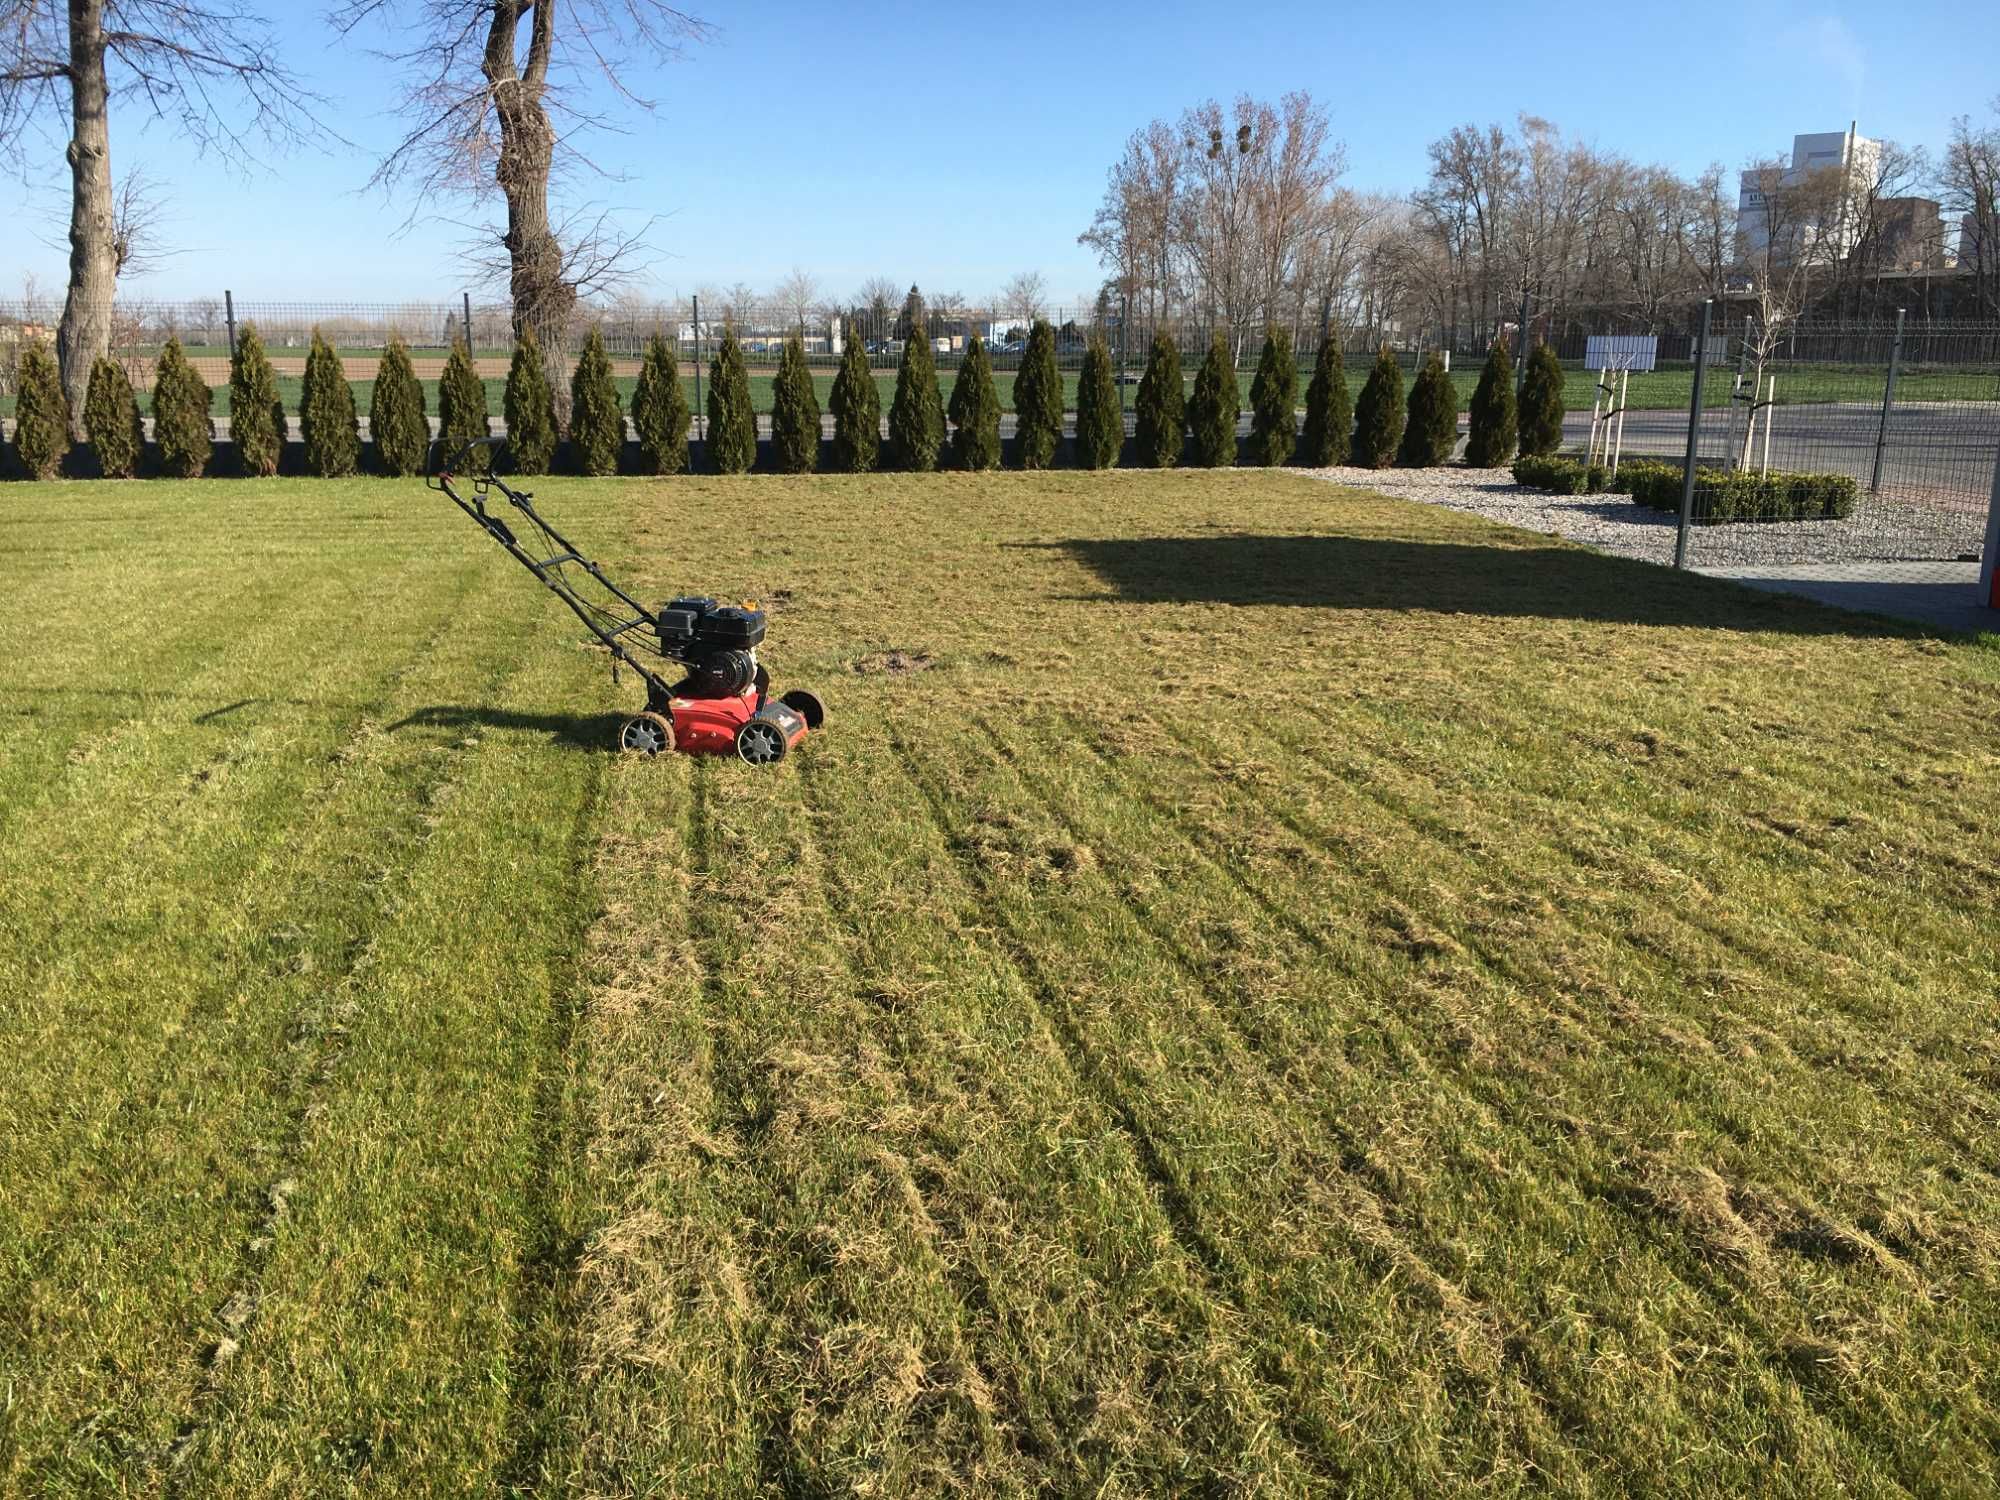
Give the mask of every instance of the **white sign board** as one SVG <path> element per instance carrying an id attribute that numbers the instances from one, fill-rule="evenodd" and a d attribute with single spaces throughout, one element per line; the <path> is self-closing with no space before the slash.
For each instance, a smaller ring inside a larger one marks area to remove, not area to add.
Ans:
<path id="1" fill-rule="evenodd" d="M 1649 372 L 1655 369 L 1657 357 L 1657 336 L 1588 336 L 1585 363 L 1587 370 L 1628 370 L 1638 372 Z"/>

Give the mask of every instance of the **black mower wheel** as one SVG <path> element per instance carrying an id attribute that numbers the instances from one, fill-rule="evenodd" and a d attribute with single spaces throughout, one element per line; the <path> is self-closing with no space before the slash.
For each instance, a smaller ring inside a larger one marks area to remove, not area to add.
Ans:
<path id="1" fill-rule="evenodd" d="M 796 689 L 786 692 L 779 701 L 799 714 L 806 724 L 809 730 L 818 731 L 825 721 L 825 709 L 817 695 L 807 690 Z"/>
<path id="2" fill-rule="evenodd" d="M 672 723 L 666 716 L 647 710 L 626 720 L 620 729 L 618 740 L 620 749 L 625 752 L 653 756 L 671 752 L 676 745 Z"/>
<path id="3" fill-rule="evenodd" d="M 734 739 L 738 755 L 745 763 L 757 766 L 775 765 L 783 759 L 789 747 L 785 733 L 779 726 L 766 719 L 752 718 L 740 726 Z"/>

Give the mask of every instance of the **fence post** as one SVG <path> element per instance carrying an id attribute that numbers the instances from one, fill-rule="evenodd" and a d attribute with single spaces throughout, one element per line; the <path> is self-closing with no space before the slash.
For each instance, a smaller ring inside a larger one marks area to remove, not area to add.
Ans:
<path id="1" fill-rule="evenodd" d="M 1127 335 L 1129 316 L 1130 300 L 1128 296 L 1121 299 L 1118 377 L 1118 386 L 1122 417 L 1126 409 Z"/>
<path id="2" fill-rule="evenodd" d="M 1515 369 L 1517 406 L 1523 389 L 1529 350 L 1528 339 L 1528 315 L 1529 301 L 1527 293 L 1524 289 L 1521 300 L 1517 338 L 1517 357 Z"/>
<path id="3" fill-rule="evenodd" d="M 702 399 L 702 368 L 704 356 L 702 323 L 700 318 L 698 294 L 691 298 L 696 347 L 695 376 L 695 415 L 703 462 L 707 462 L 705 410 Z"/>
<path id="4" fill-rule="evenodd" d="M 1879 494 L 1881 482 L 1889 419 L 1893 405 L 1902 351 L 1907 310 L 1898 308 L 1895 337 L 1892 345 L 1882 404 L 1870 486 L 1870 494 Z"/>
<path id="5" fill-rule="evenodd" d="M 463 327 L 468 356 L 470 357 L 473 351 L 473 334 L 470 310 L 469 291 L 462 293 Z"/>
<path id="6" fill-rule="evenodd" d="M 1703 391 L 1713 299 L 1703 302 L 1693 373 L 1688 432 L 1674 565 L 1677 570 L 1685 569 L 1699 446 L 1699 427 L 1702 415 Z"/>
<path id="7" fill-rule="evenodd" d="M 1990 608 L 2000 611 L 2000 452 L 1996 452 L 1994 480 L 1980 572 L 1981 600 Z"/>
<path id="8" fill-rule="evenodd" d="M 236 351 L 236 323 L 233 305 L 233 293 L 225 288 L 225 315 L 227 331 L 228 348 L 232 359 Z"/>

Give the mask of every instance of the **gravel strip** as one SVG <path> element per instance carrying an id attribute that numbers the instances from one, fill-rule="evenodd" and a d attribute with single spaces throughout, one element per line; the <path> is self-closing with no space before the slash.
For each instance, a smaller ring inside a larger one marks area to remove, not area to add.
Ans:
<path id="1" fill-rule="evenodd" d="M 1677 530 L 1677 518 L 1635 504 L 1623 495 L 1560 496 L 1516 485 L 1507 470 L 1452 467 L 1419 470 L 1336 467 L 1301 471 L 1319 480 L 1476 514 L 1501 523 L 1570 540 L 1603 552 L 1660 564 L 1672 563 Z M 1920 497 L 1863 496 L 1853 516 L 1843 521 L 1759 522 L 1697 527 L 1690 536 L 1690 561 L 1694 566 L 1864 562 L 1884 560 L 1952 560 L 1980 552 L 1984 518 L 1945 498 L 1925 504 Z"/>

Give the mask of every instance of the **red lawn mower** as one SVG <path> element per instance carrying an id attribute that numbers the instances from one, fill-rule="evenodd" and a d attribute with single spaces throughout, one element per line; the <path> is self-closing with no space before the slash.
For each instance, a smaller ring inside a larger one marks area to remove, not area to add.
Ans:
<path id="1" fill-rule="evenodd" d="M 620 750 L 649 756 L 674 751 L 691 754 L 732 754 L 752 765 L 773 765 L 824 722 L 824 708 L 815 694 L 799 689 L 771 699 L 768 673 L 756 658 L 766 631 L 765 613 L 753 604 L 724 605 L 706 596 L 681 597 L 650 611 L 614 583 L 535 511 L 530 493 L 513 489 L 492 470 L 493 438 L 471 442 L 427 479 L 569 606 L 612 655 L 615 683 L 618 663 L 631 667 L 648 688 L 645 708 L 622 722 L 616 739 Z M 533 550 L 524 547 L 506 521 L 486 509 L 489 496 L 496 492 L 528 522 L 538 543 Z M 484 461 L 469 477 L 469 498 L 459 490 L 461 464 L 481 448 Z M 672 662 L 682 674 L 673 684 L 641 658 Z"/>

